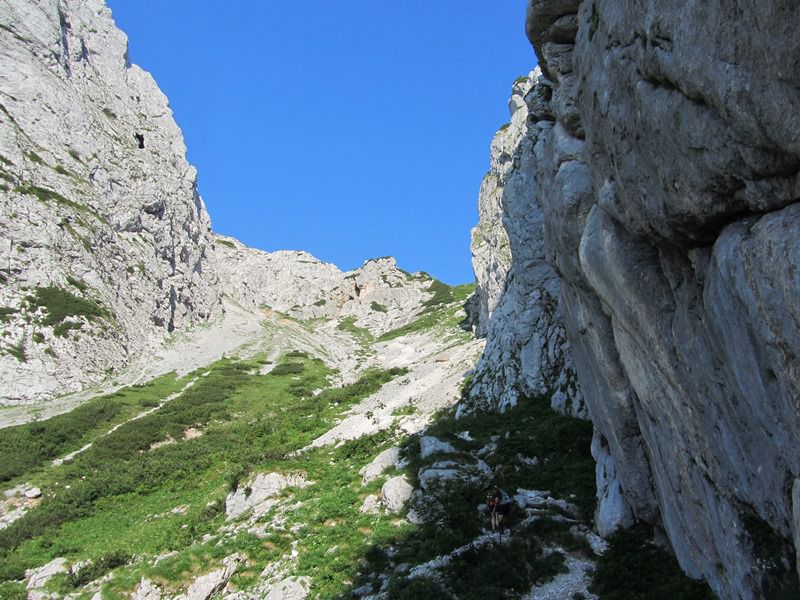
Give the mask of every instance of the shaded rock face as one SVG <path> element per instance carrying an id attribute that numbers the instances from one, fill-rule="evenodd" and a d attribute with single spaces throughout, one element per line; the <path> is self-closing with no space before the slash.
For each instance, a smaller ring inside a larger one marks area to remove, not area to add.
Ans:
<path id="1" fill-rule="evenodd" d="M 526 25 L 543 73 L 525 97 L 533 156 L 516 167 L 527 179 L 528 206 L 516 217 L 513 206 L 504 206 L 502 217 L 513 252 L 508 278 L 538 269 L 515 251 L 511 223 L 542 217 L 545 255 L 561 277 L 559 306 L 590 417 L 597 430 L 598 487 L 606 494 L 598 511 L 599 529 L 608 532 L 634 518 L 662 527 L 686 573 L 706 579 L 722 598 L 760 598 L 773 594 L 796 565 L 797 512 L 791 489 L 800 472 L 800 278 L 800 31 L 795 27 L 797 6 L 788 0 L 758 5 L 716 0 L 606 2 L 567 0 L 531 0 Z M 507 335 L 494 353 L 495 371 L 516 370 L 517 337 Z M 513 279 L 489 322 L 487 353 L 492 345 L 492 327 L 511 331 L 521 320 L 520 306 L 499 319 L 500 309 Z"/>
<path id="2" fill-rule="evenodd" d="M 558 306 L 559 280 L 547 258 L 544 240 L 544 216 L 539 196 L 534 149 L 542 132 L 531 115 L 546 102 L 534 84 L 540 75 L 538 69 L 526 77 L 515 80 L 509 105 L 512 121 L 498 131 L 492 143 L 489 170 L 482 183 L 479 198 L 479 222 L 472 232 L 472 260 L 477 282 L 472 318 L 477 316 L 476 333 L 487 337 L 485 352 L 475 370 L 468 400 L 460 406 L 460 411 L 504 409 L 514 405 L 525 395 L 543 395 L 551 399 L 551 405 L 560 412 L 586 417 L 585 410 Z"/>
<path id="3" fill-rule="evenodd" d="M 208 319 L 221 311 L 209 219 L 196 187 L 196 170 L 186 162 L 184 142 L 165 98 L 150 75 L 128 61 L 126 36 L 116 28 L 102 0 L 1 0 L 0 7 L 0 197 L 0 299 L 3 333 L 0 339 L 0 403 L 19 403 L 79 389 L 126 365 L 127 359 L 170 331 Z M 38 303 L 26 299 L 47 288 L 59 288 L 58 298 Z M 78 310 L 70 297 L 80 298 Z"/>

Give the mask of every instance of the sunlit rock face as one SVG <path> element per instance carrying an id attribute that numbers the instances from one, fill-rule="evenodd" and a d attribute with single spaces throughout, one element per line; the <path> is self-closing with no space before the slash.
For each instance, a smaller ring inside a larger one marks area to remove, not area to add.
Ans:
<path id="1" fill-rule="evenodd" d="M 561 279 L 553 286 L 588 412 L 596 428 L 595 453 L 601 497 L 598 527 L 605 532 L 640 519 L 664 530 L 683 568 L 692 576 L 705 578 L 722 598 L 762 598 L 776 592 L 796 566 L 800 451 L 800 126 L 800 33 L 795 2 L 781 1 L 759 5 L 705 0 L 627 1 L 531 0 L 526 30 L 535 47 L 542 73 L 524 96 L 532 153 L 516 161 L 506 180 L 518 178 L 528 203 L 521 208 L 505 195 L 493 222 L 503 224 L 511 249 L 511 262 L 495 259 L 506 271 L 500 302 L 490 305 L 498 286 L 483 276 L 488 327 L 487 354 L 492 347 L 492 329 L 511 331 L 525 323 L 525 303 L 516 302 L 506 315 L 501 310 L 517 278 L 538 272 L 539 262 L 526 263 L 536 242 L 532 233 L 517 252 L 514 227 L 543 230 L 540 255 L 547 258 Z M 506 335 L 491 356 L 493 373 L 519 372 L 519 336 Z"/>
<path id="2" fill-rule="evenodd" d="M 525 396 L 542 395 L 549 398 L 553 407 L 564 413 L 586 416 L 558 306 L 559 284 L 557 275 L 547 260 L 544 238 L 544 218 L 537 179 L 535 148 L 544 131 L 534 116 L 545 107 L 545 99 L 540 96 L 541 89 L 534 85 L 541 75 L 538 69 L 529 75 L 518 78 L 514 83 L 509 105 L 512 120 L 497 132 L 491 146 L 490 168 L 482 183 L 479 196 L 479 222 L 472 232 L 472 254 L 477 283 L 473 312 L 476 318 L 476 333 L 487 337 L 485 352 L 474 372 L 468 399 L 461 407 L 462 412 L 476 410 L 502 410 L 515 405 Z"/>
<path id="3" fill-rule="evenodd" d="M 186 162 L 184 142 L 165 98 L 150 75 L 128 61 L 126 36 L 114 26 L 110 11 L 101 0 L 0 0 L 0 281 L 3 332 L 0 343 L 0 403 L 22 403 L 72 391 L 110 376 L 128 363 L 128 359 L 172 331 L 212 318 L 221 311 L 209 218 L 196 189 L 196 170 Z"/>
<path id="4" fill-rule="evenodd" d="M 345 318 L 376 336 L 401 327 L 416 319 L 425 308 L 424 303 L 431 299 L 432 278 L 423 273 L 408 273 L 398 267 L 393 256 L 367 260 L 360 268 L 345 273 L 332 263 L 326 263 L 303 251 L 283 251 L 267 252 L 251 248 L 230 237 L 215 235 L 221 289 L 234 301 L 245 308 L 279 312 L 300 320 L 318 319 L 329 320 Z"/>

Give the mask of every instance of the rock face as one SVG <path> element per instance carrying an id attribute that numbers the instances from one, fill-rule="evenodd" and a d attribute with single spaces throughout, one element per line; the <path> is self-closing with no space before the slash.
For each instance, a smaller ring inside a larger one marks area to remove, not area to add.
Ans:
<path id="1" fill-rule="evenodd" d="M 536 177 L 534 149 L 541 132 L 531 117 L 531 110 L 544 104 L 540 88 L 534 88 L 534 81 L 539 75 L 538 70 L 515 81 L 509 103 L 511 122 L 500 129 L 492 142 L 489 173 L 484 177 L 479 196 L 479 224 L 473 229 L 471 247 L 477 283 L 475 298 L 478 313 L 475 333 L 487 336 L 486 350 L 474 373 L 469 402 L 462 404 L 462 411 L 501 409 L 516 405 L 520 395 L 543 395 L 550 398 L 552 406 L 561 412 L 586 417 L 585 410 L 558 306 L 559 280 L 553 268 L 547 261 L 547 249 L 544 240 L 544 217 Z"/>
<path id="2" fill-rule="evenodd" d="M 0 404 L 21 403 L 81 388 L 124 366 L 129 358 L 174 329 L 209 319 L 220 311 L 209 218 L 196 189 L 196 170 L 186 162 L 184 142 L 165 98 L 149 74 L 129 62 L 126 36 L 114 26 L 109 9 L 99 0 L 1 0 L 0 5 L 0 185 L 0 320 L 4 329 L 0 342 Z"/>
<path id="3" fill-rule="evenodd" d="M 308 253 L 300 251 L 267 252 L 247 247 L 233 238 L 215 235 L 221 287 L 234 301 L 247 308 L 260 308 L 278 311 L 300 320 L 314 319 L 350 318 L 358 327 L 365 328 L 375 335 L 403 326 L 416 317 L 416 309 L 431 297 L 430 288 L 434 281 L 423 273 L 410 274 L 398 268 L 394 258 L 386 257 L 366 261 L 362 267 L 349 272 L 342 272 L 335 265 L 323 262 Z"/>
<path id="4" fill-rule="evenodd" d="M 544 253 L 561 278 L 559 304 L 588 411 L 597 431 L 598 488 L 603 491 L 598 516 L 600 530 L 608 531 L 635 518 L 663 529 L 686 573 L 708 581 L 721 598 L 763 598 L 776 593 L 796 564 L 797 510 L 791 489 L 800 472 L 800 278 L 800 67 L 800 31 L 793 26 L 797 5 L 788 1 L 746 6 L 717 0 L 610 2 L 570 0 L 531 0 L 526 25 L 542 71 L 524 97 L 534 157 L 515 166 L 528 180 L 526 194 L 535 198 L 520 216 L 505 206 L 502 217 L 513 253 L 508 277 L 538 269 L 516 252 L 512 224 L 543 215 Z M 495 371 L 519 373 L 517 337 L 507 335 L 494 351 Z M 511 331 L 523 318 L 519 308 L 499 317 L 513 278 L 489 323 L 487 350 L 493 347 L 492 329 Z"/>

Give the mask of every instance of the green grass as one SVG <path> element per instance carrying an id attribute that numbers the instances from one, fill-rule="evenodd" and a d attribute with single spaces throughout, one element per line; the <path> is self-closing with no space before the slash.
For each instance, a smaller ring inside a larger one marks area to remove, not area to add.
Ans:
<path id="1" fill-rule="evenodd" d="M 369 346 L 374 341 L 374 337 L 368 329 L 355 325 L 356 318 L 354 315 L 341 319 L 336 329 L 350 333 L 362 346 Z"/>
<path id="2" fill-rule="evenodd" d="M 117 115 L 109 108 L 105 106 L 102 110 L 103 114 L 107 117 L 111 119 L 116 119 Z"/>
<path id="3" fill-rule="evenodd" d="M 429 331 L 438 328 L 452 332 L 459 332 L 458 324 L 463 319 L 463 304 L 470 295 L 474 292 L 475 284 L 468 284 L 452 287 L 434 280 L 429 288 L 434 290 L 434 296 L 424 304 L 425 308 L 417 319 L 397 329 L 383 333 L 376 341 L 386 341 L 414 333 Z"/>
<path id="4" fill-rule="evenodd" d="M 68 149 L 69 154 L 74 160 L 78 162 L 82 162 L 80 156 L 80 155 L 76 150 L 72 149 Z"/>
<path id="5" fill-rule="evenodd" d="M 46 314 L 42 320 L 43 325 L 57 328 L 56 335 L 64 332 L 70 328 L 79 328 L 81 325 L 64 324 L 66 318 L 84 317 L 89 321 L 108 318 L 108 311 L 95 300 L 79 297 L 66 290 L 56 286 L 37 287 L 32 295 L 28 295 L 26 299 L 31 309 L 43 308 Z"/>
<path id="6" fill-rule="evenodd" d="M 14 316 L 19 313 L 19 309 L 11 307 L 0 307 L 0 322 L 7 322 L 11 321 Z"/>
<path id="7" fill-rule="evenodd" d="M 171 373 L 142 386 L 123 389 L 115 393 L 90 400 L 70 412 L 45 420 L 3 429 L 0 438 L 0 482 L 6 482 L 15 478 L 35 476 L 35 470 L 56 458 L 78 449 L 118 423 L 138 413 L 145 407 L 179 389 L 183 384 Z"/>
<path id="8" fill-rule="evenodd" d="M 38 164 L 44 164 L 43 160 L 37 153 L 32 150 L 26 153 L 27 157 L 33 162 L 37 163 Z"/>
<path id="9" fill-rule="evenodd" d="M 345 496 L 327 497 L 306 504 L 323 522 L 343 508 L 341 498 L 358 503 L 358 470 L 378 443 L 388 443 L 388 438 L 354 442 L 338 448 L 315 450 L 290 459 L 290 455 L 330 428 L 340 414 L 404 370 L 368 370 L 352 385 L 341 388 L 326 387 L 330 371 L 319 361 L 296 351 L 282 358 L 277 367 L 295 364 L 282 374 L 258 375 L 263 358 L 248 360 L 225 359 L 217 363 L 181 395 L 152 414 L 125 424 L 61 467 L 36 470 L 35 465 L 22 468 L 28 481 L 44 483 L 45 497 L 38 507 L 0 533 L 0 579 L 15 579 L 23 570 L 63 555 L 72 561 L 99 558 L 117 553 L 154 555 L 175 548 L 181 555 L 156 567 L 143 563 L 116 568 L 113 581 L 105 586 L 107 598 L 127 597 L 144 573 L 173 591 L 232 551 L 243 551 L 262 566 L 278 557 L 288 544 L 285 534 L 276 534 L 267 548 L 264 541 L 244 533 L 218 546 L 197 542 L 204 533 L 216 533 L 224 518 L 219 509 L 221 499 L 253 470 L 303 471 L 317 483 L 308 490 L 323 488 Z M 97 406 L 61 416 L 76 423 L 73 434 L 55 443 L 59 451 L 47 447 L 39 454 L 51 457 L 84 442 L 85 420 L 97 412 Z M 324 553 L 310 538 L 301 555 L 300 568 L 312 572 Z M 7 457 L 20 462 L 24 446 L 9 441 Z M 349 556 L 356 557 L 363 548 L 364 536 L 356 531 Z M 254 584 L 258 573 L 241 572 L 236 579 L 242 585 Z M 188 426 L 202 430 L 203 436 L 184 440 L 182 435 Z M 190 507 L 185 515 L 170 512 L 177 504 Z M 326 572 L 332 574 L 343 565 L 331 560 Z M 153 444 L 170 438 L 177 441 L 152 450 Z M 356 487 L 346 491 L 341 485 L 349 479 Z M 19 432 L 29 442 L 32 431 Z M 106 427 L 116 417 L 105 416 Z M 316 397 L 309 391 L 324 388 Z M 51 433 L 66 431 L 59 425 Z M 339 467 L 330 471 L 330 460 Z M 344 586 L 340 575 L 337 589 Z"/>
<path id="10" fill-rule="evenodd" d="M 86 206 L 71 200 L 52 190 L 34 185 L 30 183 L 25 183 L 14 187 L 15 192 L 35 197 L 39 201 L 45 204 L 53 203 L 70 208 L 83 213 L 93 214 L 91 210 Z"/>
<path id="11" fill-rule="evenodd" d="M 232 249 L 236 249 L 236 245 L 234 243 L 227 240 L 221 239 L 215 239 L 216 243 L 223 245 Z"/>
<path id="12" fill-rule="evenodd" d="M 377 301 L 372 301 L 370 306 L 372 310 L 377 312 L 386 313 L 388 312 L 388 308 L 386 306 L 376 302 Z"/>

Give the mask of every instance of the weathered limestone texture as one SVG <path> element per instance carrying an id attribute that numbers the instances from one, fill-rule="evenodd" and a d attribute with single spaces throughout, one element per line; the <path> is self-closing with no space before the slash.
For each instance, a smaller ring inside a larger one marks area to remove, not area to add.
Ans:
<path id="1" fill-rule="evenodd" d="M 208 214 L 196 189 L 196 170 L 186 162 L 184 142 L 165 98 L 149 74 L 129 62 L 126 36 L 114 26 L 110 11 L 101 0 L 0 0 L 0 253 L 0 404 L 23 403 L 79 389 L 124 368 L 130 358 L 175 329 L 210 319 L 221 311 Z M 50 297 L 36 296 L 49 289 Z"/>
<path id="2" fill-rule="evenodd" d="M 550 398 L 552 406 L 562 412 L 586 417 L 585 410 L 558 306 L 559 284 L 557 275 L 547 260 L 544 238 L 544 219 L 539 198 L 534 148 L 543 131 L 533 116 L 545 103 L 534 83 L 540 75 L 538 70 L 515 81 L 509 103 L 511 122 L 500 129 L 492 142 L 489 173 L 484 177 L 479 196 L 479 223 L 472 231 L 472 255 L 477 284 L 474 300 L 477 305 L 476 333 L 487 337 L 486 349 L 475 371 L 468 401 L 461 405 L 460 411 L 503 409 L 516 405 L 521 395 L 544 395 Z"/>
<path id="3" fill-rule="evenodd" d="M 526 27 L 543 71 L 525 97 L 534 156 L 515 165 L 529 201 L 519 212 L 505 193 L 502 219 L 513 252 L 508 279 L 537 270 L 516 250 L 512 228 L 543 218 L 544 251 L 561 278 L 560 306 L 586 405 L 597 430 L 595 445 L 601 501 L 597 516 L 600 531 L 608 532 L 636 518 L 663 528 L 683 568 L 691 576 L 706 579 L 721 598 L 765 598 L 776 592 L 796 567 L 797 512 L 791 487 L 800 474 L 800 51 L 797 4 L 787 0 L 758 4 L 716 0 L 631 0 L 616 2 L 589 0 L 531 0 Z M 508 336 L 492 351 L 495 371 L 518 370 L 516 337 Z M 499 318 L 512 278 L 489 324 L 487 354 L 492 346 L 492 328 L 509 330 L 525 319 L 519 308 Z"/>
<path id="4" fill-rule="evenodd" d="M 220 287 L 233 300 L 243 307 L 278 311 L 300 320 L 350 318 L 358 326 L 378 335 L 407 324 L 417 317 L 425 302 L 431 298 L 432 278 L 422 273 L 407 273 L 398 268 L 394 257 L 385 257 L 368 260 L 360 268 L 344 273 L 333 264 L 324 262 L 303 251 L 283 251 L 267 252 L 247 247 L 234 238 L 216 235 L 216 253 L 220 275 Z"/>

